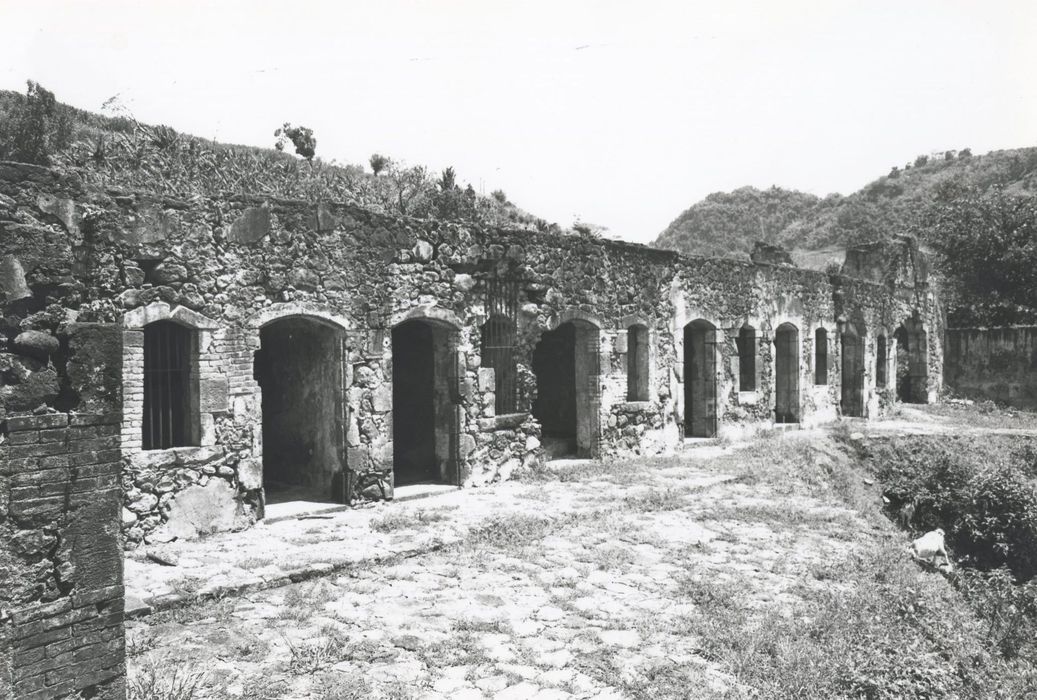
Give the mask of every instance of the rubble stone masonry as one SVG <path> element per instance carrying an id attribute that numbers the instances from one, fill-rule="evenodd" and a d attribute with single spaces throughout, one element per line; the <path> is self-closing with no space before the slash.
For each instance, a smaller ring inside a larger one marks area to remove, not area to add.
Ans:
<path id="1" fill-rule="evenodd" d="M 0 332 L 0 392 L 7 415 L 19 415 L 46 404 L 64 412 L 71 399 L 48 352 L 63 353 L 57 329 L 71 322 L 114 324 L 120 328 L 120 422 L 122 522 L 126 545 L 246 526 L 261 516 L 275 469 L 295 487 L 324 488 L 335 500 L 391 495 L 394 483 L 427 479 L 470 487 L 501 479 L 557 453 L 602 457 L 678 450 L 685 437 L 687 373 L 702 370 L 684 344 L 686 326 L 700 320 L 711 326 L 710 395 L 704 402 L 719 436 L 735 436 L 775 424 L 778 384 L 792 393 L 796 421 L 805 426 L 840 417 L 844 382 L 841 335 L 849 329 L 861 339 L 864 359 L 852 366 L 864 417 L 876 415 L 889 392 L 878 383 L 876 344 L 909 318 L 926 331 L 922 380 L 934 396 L 942 376 L 942 316 L 916 247 L 908 241 L 853 254 L 845 274 L 829 274 L 778 263 L 696 258 L 617 241 L 384 216 L 345 204 L 280 200 L 240 195 L 179 200 L 137 192 L 92 189 L 55 170 L 0 162 L 0 284 L 5 311 Z M 143 329 L 162 320 L 190 331 L 189 443 L 165 449 L 143 449 Z M 487 367 L 483 324 L 503 313 L 513 325 L 512 368 Z M 646 396 L 630 400 L 628 333 L 633 326 L 647 329 Z M 739 387 L 739 329 L 754 328 L 755 387 Z M 796 329 L 791 375 L 777 381 L 775 333 L 782 324 Z M 814 340 L 818 328 L 827 330 L 827 374 L 816 372 Z M 426 348 L 404 362 L 394 348 L 394 336 Z M 514 413 L 496 415 L 497 389 L 514 393 Z M 282 376 L 309 378 L 293 399 Z M 287 406 L 305 407 L 294 423 L 283 415 Z M 220 517 L 199 516 L 206 502 Z M 320 359 L 302 349 L 322 347 Z M 424 390 L 431 398 L 407 404 Z"/>

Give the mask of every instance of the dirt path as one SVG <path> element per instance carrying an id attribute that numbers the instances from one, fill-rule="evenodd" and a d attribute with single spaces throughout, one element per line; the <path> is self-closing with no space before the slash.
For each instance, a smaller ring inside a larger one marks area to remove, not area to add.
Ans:
<path id="1" fill-rule="evenodd" d="M 813 586 L 829 586 L 844 563 L 889 529 L 851 509 L 806 494 L 781 480 L 759 480 L 737 455 L 703 461 L 692 458 L 650 459 L 577 466 L 541 481 L 505 484 L 423 501 L 342 514 L 333 520 L 284 523 L 182 549 L 180 568 L 200 577 L 216 563 L 224 566 L 213 576 L 274 575 L 317 557 L 330 566 L 349 556 L 354 561 L 340 574 L 143 618 L 129 625 L 131 679 L 138 683 L 166 678 L 177 668 L 181 678 L 205 674 L 199 698 L 567 698 L 740 696 L 738 681 L 707 647 L 713 613 L 733 606 L 789 614 Z M 821 473 L 837 458 L 806 434 L 783 439 Z M 434 540 L 438 544 L 408 558 L 379 561 L 363 554 L 403 552 Z M 131 567 L 130 584 L 146 581 L 152 592 L 162 582 Z M 257 542 L 264 542 L 267 561 L 256 561 Z"/>

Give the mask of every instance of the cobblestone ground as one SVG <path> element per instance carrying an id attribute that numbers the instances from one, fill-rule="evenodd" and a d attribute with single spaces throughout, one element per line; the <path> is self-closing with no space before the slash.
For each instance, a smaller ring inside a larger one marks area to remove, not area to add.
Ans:
<path id="1" fill-rule="evenodd" d="M 832 572 L 868 538 L 889 537 L 889 527 L 834 499 L 776 478 L 758 479 L 745 450 L 711 459 L 688 457 L 579 465 L 515 483 L 335 516 L 342 522 L 300 521 L 261 555 L 254 545 L 233 552 L 235 537 L 251 542 L 257 531 L 214 538 L 180 555 L 214 562 L 223 551 L 233 563 L 230 579 L 253 559 L 257 570 L 292 557 L 293 536 L 301 549 L 339 550 L 343 544 L 326 537 L 351 525 L 348 541 L 410 554 L 378 561 L 357 555 L 355 565 L 325 577 L 151 615 L 128 624 L 131 685 L 139 691 L 197 684 L 194 698 L 498 698 L 742 697 L 747 691 L 709 649 L 711 614 L 736 599 L 741 610 L 791 611 L 803 590 L 831 584 Z M 801 442 L 794 452 L 821 476 L 837 456 L 807 435 L 773 440 Z M 435 549 L 414 550 L 420 541 L 440 543 Z M 138 580 L 156 584 L 137 563 Z"/>

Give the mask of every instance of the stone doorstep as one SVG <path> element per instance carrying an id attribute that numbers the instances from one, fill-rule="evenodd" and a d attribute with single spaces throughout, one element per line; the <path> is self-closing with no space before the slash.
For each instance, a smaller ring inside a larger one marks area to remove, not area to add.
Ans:
<path id="1" fill-rule="evenodd" d="M 298 505 L 292 508 L 285 508 L 286 512 L 282 514 L 269 515 L 262 520 L 263 523 L 270 524 L 293 519 L 306 519 L 315 516 L 323 516 L 352 510 L 356 507 L 343 504 L 299 501 L 273 505 L 266 507 L 268 512 L 272 509 L 278 511 L 280 506 Z M 460 487 L 448 484 L 414 484 L 394 488 L 393 502 L 404 502 L 437 496 L 458 490 Z"/>
<path id="2" fill-rule="evenodd" d="M 331 575 L 356 567 L 361 567 L 373 564 L 393 565 L 407 559 L 437 551 L 456 543 L 456 539 L 430 541 L 426 546 L 399 551 L 387 556 L 377 554 L 364 559 L 334 563 L 316 562 L 286 571 L 284 575 L 268 579 L 252 578 L 233 584 L 220 586 L 194 594 L 171 593 L 142 599 L 129 593 L 125 598 L 125 619 L 133 619 L 143 617 L 153 613 L 181 608 L 196 604 L 284 586 Z"/>
<path id="3" fill-rule="evenodd" d="M 284 575 L 267 579 L 253 578 L 234 584 L 220 586 L 194 594 L 171 593 L 143 599 L 131 594 L 125 596 L 125 619 L 133 619 L 143 617 L 153 613 L 182 608 L 191 605 L 288 585 L 331 575 L 357 567 L 365 567 L 373 564 L 392 565 L 408 559 L 438 551 L 462 541 L 464 536 L 429 541 L 426 545 L 412 548 L 386 555 L 375 554 L 363 559 L 335 563 L 315 562 L 286 571 Z M 704 483 L 691 487 L 690 492 L 703 491 L 739 478 L 732 474 L 719 474 Z M 415 499 L 454 490 L 456 486 L 438 491 L 410 497 Z M 608 508 L 599 510 L 610 512 Z"/>

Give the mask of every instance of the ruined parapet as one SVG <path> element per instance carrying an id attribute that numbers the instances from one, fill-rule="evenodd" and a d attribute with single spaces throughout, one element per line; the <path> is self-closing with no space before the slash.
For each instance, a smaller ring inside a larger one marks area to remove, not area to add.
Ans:
<path id="1" fill-rule="evenodd" d="M 928 283 L 928 262 L 913 237 L 905 236 L 894 236 L 891 240 L 868 243 L 848 249 L 842 269 L 842 274 L 864 280 L 899 288 L 916 289 L 923 287 Z"/>
<path id="2" fill-rule="evenodd" d="M 115 327 L 91 324 L 66 326 L 54 336 L 55 352 L 43 355 L 47 370 L 55 374 L 56 392 L 33 412 L 12 408 L 11 394 L 2 394 L 5 417 L 0 423 L 0 698 L 40 698 L 88 697 L 110 700 L 125 697 L 124 606 L 119 519 L 121 497 L 119 431 L 119 333 Z M 9 356 L 31 358 L 17 342 Z"/>
<path id="3" fill-rule="evenodd" d="M 780 246 L 766 243 L 758 240 L 754 245 L 753 251 L 750 254 L 751 261 L 755 264 L 765 264 L 795 266 L 791 256 L 787 250 Z"/>

